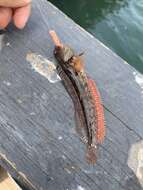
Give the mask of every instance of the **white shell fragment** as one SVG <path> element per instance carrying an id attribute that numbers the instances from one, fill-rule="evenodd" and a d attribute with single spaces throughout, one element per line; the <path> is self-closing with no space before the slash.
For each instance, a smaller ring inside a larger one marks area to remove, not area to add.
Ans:
<path id="1" fill-rule="evenodd" d="M 129 153 L 128 160 L 128 164 L 129 168 L 131 168 L 133 172 L 134 172 L 138 179 L 142 187 L 143 187 L 143 141 L 140 141 L 132 145 L 130 150 Z"/>
<path id="2" fill-rule="evenodd" d="M 34 70 L 43 76 L 48 79 L 49 82 L 54 83 L 55 83 L 61 80 L 59 75 L 57 74 L 56 67 L 54 64 L 54 63 L 47 59 L 42 56 L 35 53 L 28 53 L 26 57 L 26 59 L 31 65 Z"/>

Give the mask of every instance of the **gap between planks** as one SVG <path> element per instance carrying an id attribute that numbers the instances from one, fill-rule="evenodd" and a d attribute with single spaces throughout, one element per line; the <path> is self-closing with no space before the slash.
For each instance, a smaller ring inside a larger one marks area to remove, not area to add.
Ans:
<path id="1" fill-rule="evenodd" d="M 0 166 L 0 190 L 22 190 L 10 175 L 7 171 Z"/>

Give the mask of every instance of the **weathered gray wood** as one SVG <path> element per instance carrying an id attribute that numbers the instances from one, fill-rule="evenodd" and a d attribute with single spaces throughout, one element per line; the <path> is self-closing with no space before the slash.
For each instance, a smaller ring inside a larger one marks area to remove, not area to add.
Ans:
<path id="1" fill-rule="evenodd" d="M 0 53 L 0 164 L 10 171 L 15 178 L 26 187 L 30 189 L 51 190 L 74 190 L 94 190 L 98 189 L 105 190 L 124 190 L 138 190 L 142 189 L 137 177 L 127 164 L 129 155 L 129 150 L 134 143 L 140 142 L 143 136 L 142 122 L 143 120 L 143 102 L 142 89 L 134 78 L 142 76 L 131 67 L 92 36 L 83 30 L 52 5 L 44 0 L 38 1 L 33 1 L 33 10 L 31 18 L 27 26 L 24 30 L 20 31 L 11 26 L 8 30 L 3 39 L 3 47 Z M 55 29 L 63 41 L 75 48 L 77 52 L 85 51 L 85 61 L 87 70 L 90 75 L 97 83 L 103 98 L 103 103 L 105 107 L 105 114 L 107 125 L 107 136 L 105 142 L 100 149 L 99 159 L 96 166 L 91 167 L 86 164 L 84 156 L 85 152 L 84 146 L 80 142 L 74 130 L 75 127 L 73 106 L 71 100 L 60 82 L 53 84 L 49 83 L 48 80 L 32 70 L 30 65 L 26 60 L 26 56 L 29 51 L 36 52 L 50 59 L 53 59 L 53 45 L 48 34 L 50 28 Z"/>

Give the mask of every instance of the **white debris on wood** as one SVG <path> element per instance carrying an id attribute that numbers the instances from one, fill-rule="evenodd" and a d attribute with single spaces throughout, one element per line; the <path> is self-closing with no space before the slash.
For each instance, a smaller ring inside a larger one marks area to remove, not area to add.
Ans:
<path id="1" fill-rule="evenodd" d="M 48 79 L 49 82 L 54 83 L 55 83 L 61 80 L 59 76 L 56 71 L 56 65 L 55 67 L 54 63 L 47 59 L 42 56 L 35 53 L 28 53 L 26 57 L 26 59 L 31 65 L 34 70 L 43 76 Z"/>
<path id="2" fill-rule="evenodd" d="M 11 83 L 8 81 L 3 81 L 3 85 L 4 84 L 7 86 L 11 86 Z"/>
<path id="3" fill-rule="evenodd" d="M 78 185 L 77 190 L 85 190 L 85 188 L 84 188 L 80 185 Z"/>
<path id="4" fill-rule="evenodd" d="M 139 86 L 141 88 L 141 92 L 143 95 L 143 75 L 142 74 L 137 72 L 133 72 L 134 77 L 136 82 Z"/>
<path id="5" fill-rule="evenodd" d="M 7 42 L 6 45 L 7 47 L 11 47 L 11 46 L 10 42 Z"/>
<path id="6" fill-rule="evenodd" d="M 127 65 L 128 65 L 128 62 L 124 60 L 124 62 L 123 63 Z"/>
<path id="7" fill-rule="evenodd" d="M 139 150 L 138 155 L 138 162 L 137 173 L 137 177 L 141 180 L 143 181 L 143 146 L 142 149 Z"/>
<path id="8" fill-rule="evenodd" d="M 128 159 L 128 164 L 129 168 L 131 168 L 133 172 L 134 172 L 138 179 L 142 187 L 143 187 L 143 141 L 141 141 L 137 143 L 132 145 L 131 150 L 130 148 Z"/>
<path id="9" fill-rule="evenodd" d="M 30 115 L 32 116 L 37 114 L 35 112 L 31 112 Z"/>
<path id="10" fill-rule="evenodd" d="M 60 136 L 59 135 L 58 140 L 62 140 L 63 138 L 64 137 Z"/>
<path id="11" fill-rule="evenodd" d="M 63 160 L 67 160 L 66 159 L 65 155 L 62 155 Z"/>

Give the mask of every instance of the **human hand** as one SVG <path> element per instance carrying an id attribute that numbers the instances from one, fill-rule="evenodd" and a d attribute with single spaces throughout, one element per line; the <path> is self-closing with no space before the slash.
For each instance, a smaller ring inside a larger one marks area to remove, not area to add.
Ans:
<path id="1" fill-rule="evenodd" d="M 3 29 L 13 20 L 14 23 L 17 28 L 22 29 L 26 24 L 30 15 L 31 9 L 31 1 L 33 0 L 0 0 L 0 29 Z"/>

